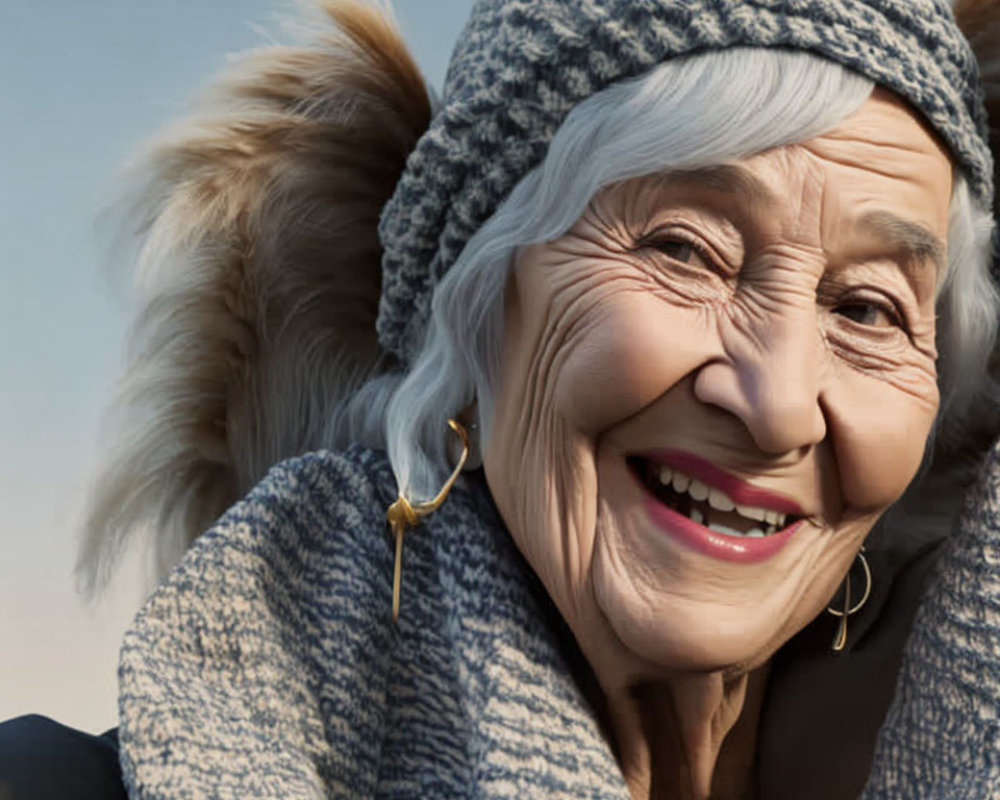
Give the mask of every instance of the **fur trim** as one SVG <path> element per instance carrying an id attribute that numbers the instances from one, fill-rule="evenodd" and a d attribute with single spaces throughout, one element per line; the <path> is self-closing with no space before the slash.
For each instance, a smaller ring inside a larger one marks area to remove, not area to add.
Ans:
<path id="1" fill-rule="evenodd" d="M 362 0 L 321 0 L 322 9 L 332 22 L 308 47 L 272 47 L 244 56 L 197 107 L 195 114 L 156 140 L 131 172 L 134 193 L 123 200 L 127 234 L 136 245 L 139 310 L 131 332 L 127 371 L 114 409 L 113 448 L 97 482 L 78 561 L 78 573 L 87 592 L 105 583 L 125 542 L 142 527 L 152 527 L 157 569 L 162 573 L 176 562 L 191 541 L 283 458 L 331 445 L 328 422 L 338 402 L 385 365 L 374 335 L 381 280 L 377 221 L 412 148 L 429 123 L 430 102 L 422 79 L 388 13 Z"/>

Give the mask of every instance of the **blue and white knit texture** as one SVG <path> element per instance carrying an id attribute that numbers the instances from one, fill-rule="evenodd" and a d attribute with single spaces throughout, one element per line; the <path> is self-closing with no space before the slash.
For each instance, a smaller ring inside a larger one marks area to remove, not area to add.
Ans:
<path id="1" fill-rule="evenodd" d="M 442 509 L 406 537 L 403 614 L 397 629 L 390 622 L 392 551 L 384 518 L 394 482 L 385 457 L 356 447 L 346 453 L 306 456 L 276 467 L 258 488 L 193 545 L 181 564 L 151 598 L 125 637 L 120 665 L 121 761 L 132 800 L 284 798 L 629 798 L 620 770 L 570 672 L 527 567 L 511 543 L 481 483 L 461 480 Z M 883 728 L 864 800 L 1000 798 L 1000 448 L 996 449 L 959 530 L 949 542 L 915 624 L 893 705 Z"/>
<path id="2" fill-rule="evenodd" d="M 967 497 L 962 522 L 947 544 L 947 550 L 923 601 L 907 645 L 895 697 L 882 730 L 873 762 L 873 778 L 864 797 L 872 800 L 921 799 L 977 800 L 1000 797 L 1000 445 L 995 445 L 981 484 Z"/>
<path id="3" fill-rule="evenodd" d="M 428 318 L 432 290 L 468 241 L 520 179 L 541 162 L 556 130 L 575 105 L 614 82 L 640 74 L 668 59 L 696 52 L 742 46 L 805 49 L 836 61 L 895 91 L 923 113 L 965 170 L 974 194 L 986 209 L 992 202 L 992 168 L 976 62 L 945 0 L 479 0 L 463 33 L 449 68 L 442 108 L 417 146 L 382 217 L 380 233 L 385 250 L 378 330 L 381 345 L 411 363 Z"/>
<path id="4" fill-rule="evenodd" d="M 124 778 L 131 798 L 259 798 L 497 798 L 556 797 L 629 799 L 618 767 L 555 644 L 521 562 L 484 494 L 458 485 L 443 508 L 406 538 L 402 617 L 397 628 L 390 623 L 392 555 L 384 514 L 395 484 L 385 459 L 356 448 L 343 457 L 329 454 L 300 458 L 275 468 L 264 482 L 192 546 L 182 563 L 153 596 L 124 639 L 120 670 L 121 747 Z"/>

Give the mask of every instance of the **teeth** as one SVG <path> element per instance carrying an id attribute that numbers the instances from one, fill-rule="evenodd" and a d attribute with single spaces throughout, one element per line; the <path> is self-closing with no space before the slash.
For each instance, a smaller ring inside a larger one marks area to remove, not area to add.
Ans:
<path id="1" fill-rule="evenodd" d="M 661 465 L 657 476 L 661 485 L 671 487 L 680 494 L 688 493 L 695 501 L 706 502 L 709 507 L 725 512 L 734 511 L 744 518 L 765 524 L 743 533 L 723 525 L 709 524 L 709 528 L 723 534 L 753 538 L 768 536 L 785 527 L 787 519 L 786 514 L 760 507 L 737 504 L 723 491 L 708 486 L 700 481 L 678 472 L 667 466 Z M 706 518 L 704 512 L 698 509 L 691 509 L 690 518 L 698 524 L 705 524 Z"/>
<path id="2" fill-rule="evenodd" d="M 708 504 L 713 508 L 723 511 L 730 511 L 734 509 L 735 505 L 733 501 L 724 493 L 717 489 L 711 488 L 708 494 Z"/>
<path id="3" fill-rule="evenodd" d="M 763 538 L 769 534 L 758 528 L 751 529 L 744 533 L 724 525 L 716 523 L 710 523 L 707 527 L 713 531 L 728 536 L 743 538 Z"/>
<path id="4" fill-rule="evenodd" d="M 737 504 L 735 507 L 737 513 L 746 518 L 763 522 L 765 519 L 767 513 L 765 509 L 758 507 L 746 506 Z"/>
<path id="5" fill-rule="evenodd" d="M 784 527 L 786 519 L 786 515 L 775 511 L 767 511 L 765 517 L 765 521 L 770 525 L 780 528 Z"/>
<path id="6" fill-rule="evenodd" d="M 726 526 L 716 523 L 710 523 L 707 527 L 712 531 L 729 536 L 741 536 L 740 532 Z"/>
<path id="7" fill-rule="evenodd" d="M 766 536 L 765 532 L 757 528 L 751 529 L 745 533 L 721 524 L 715 523 L 710 523 L 707 527 L 713 531 L 728 536 L 743 538 L 762 538 Z"/>
<path id="8" fill-rule="evenodd" d="M 744 536 L 741 532 L 726 526 L 716 523 L 710 523 L 707 527 L 711 530 L 728 536 L 739 537 Z"/>

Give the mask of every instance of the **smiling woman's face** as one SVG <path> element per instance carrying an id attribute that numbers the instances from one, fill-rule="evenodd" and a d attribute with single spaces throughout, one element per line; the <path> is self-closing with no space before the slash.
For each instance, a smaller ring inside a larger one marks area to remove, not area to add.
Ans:
<path id="1" fill-rule="evenodd" d="M 631 180 L 600 193 L 565 237 L 520 251 L 508 289 L 503 369 L 484 465 L 489 486 L 514 539 L 543 582 L 595 667 L 636 681 L 666 670 L 720 669 L 736 675 L 763 662 L 825 606 L 877 518 L 899 497 L 916 472 L 938 404 L 935 365 L 935 287 L 944 256 L 952 173 L 948 156 L 911 111 L 888 94 L 877 91 L 861 110 L 827 135 L 714 169 Z"/>

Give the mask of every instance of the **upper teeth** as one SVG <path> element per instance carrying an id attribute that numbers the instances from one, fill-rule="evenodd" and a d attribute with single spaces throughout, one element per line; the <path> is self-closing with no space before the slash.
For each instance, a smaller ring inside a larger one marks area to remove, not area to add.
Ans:
<path id="1" fill-rule="evenodd" d="M 688 493 L 695 500 L 706 501 L 710 507 L 723 511 L 734 511 L 744 518 L 765 523 L 780 529 L 785 526 L 787 515 L 776 511 L 759 507 L 737 504 L 727 495 L 717 488 L 709 487 L 696 479 L 691 478 L 666 466 L 660 466 L 659 478 L 662 485 L 671 487 L 680 494 Z"/>

